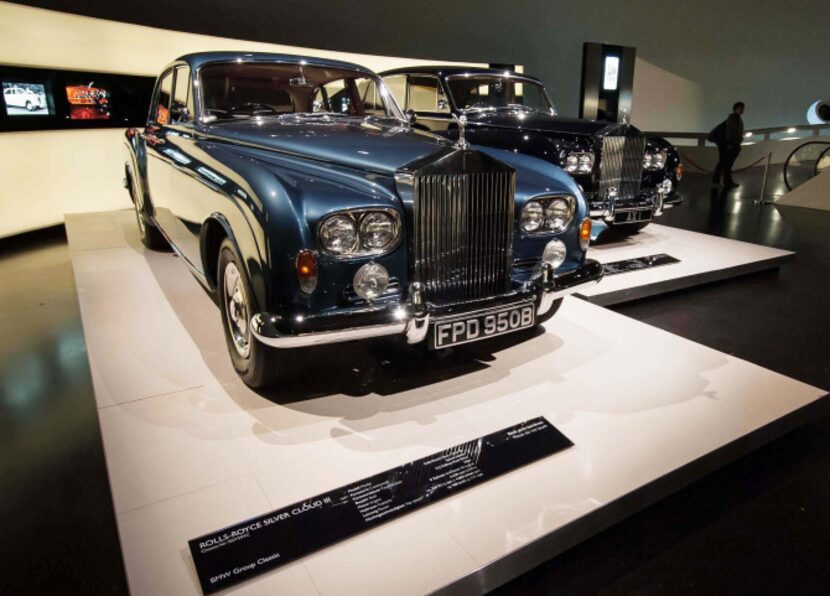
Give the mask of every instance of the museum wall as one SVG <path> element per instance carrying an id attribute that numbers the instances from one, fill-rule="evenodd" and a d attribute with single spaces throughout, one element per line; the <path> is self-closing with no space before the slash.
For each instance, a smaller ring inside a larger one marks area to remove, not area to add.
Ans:
<path id="1" fill-rule="evenodd" d="M 0 62 L 7 64 L 157 76 L 167 63 L 186 53 L 206 50 L 239 49 L 325 56 L 360 63 L 379 71 L 419 61 L 409 58 L 363 55 L 236 40 L 227 38 L 161 30 L 0 2 Z M 65 213 L 128 208 L 131 202 L 121 184 L 123 173 L 122 128 L 92 130 L 72 130 L 0 133 L 0 237 L 61 223 Z"/>
<path id="2" fill-rule="evenodd" d="M 178 30 L 303 46 L 384 55 L 524 64 L 527 71 L 544 77 L 561 112 L 574 116 L 578 111 L 582 42 L 589 41 L 635 46 L 640 62 L 634 99 L 637 123 L 647 129 L 706 131 L 723 118 L 737 98 L 748 102 L 747 125 L 755 128 L 804 123 L 807 105 L 830 94 L 825 59 L 830 53 L 830 36 L 826 35 L 827 20 L 816 20 L 816 1 L 738 0 L 686 0 L 671 3 L 653 0 L 587 2 L 575 0 L 513 0 L 509 2 L 416 0 L 403 3 L 384 0 L 280 0 L 204 0 L 196 4 L 182 0 L 145 0 L 129 3 L 100 0 L 34 0 L 29 4 Z"/>

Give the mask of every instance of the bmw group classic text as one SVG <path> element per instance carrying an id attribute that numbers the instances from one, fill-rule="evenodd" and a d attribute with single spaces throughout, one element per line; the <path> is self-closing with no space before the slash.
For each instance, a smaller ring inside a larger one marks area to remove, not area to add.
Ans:
<path id="1" fill-rule="evenodd" d="M 563 170 L 543 160 L 498 149 L 469 146 L 462 131 L 455 141 L 413 127 L 380 77 L 363 67 L 338 61 L 259 53 L 210 52 L 184 56 L 167 67 L 157 81 L 146 128 L 126 131 L 125 183 L 133 201 L 142 242 L 149 248 L 173 247 L 219 304 L 230 357 L 242 380 L 255 388 L 271 385 L 284 374 L 291 349 L 385 336 L 440 349 L 530 328 L 554 316 L 564 296 L 602 278 L 602 265 L 585 257 L 592 231 L 589 211 L 578 183 Z"/>

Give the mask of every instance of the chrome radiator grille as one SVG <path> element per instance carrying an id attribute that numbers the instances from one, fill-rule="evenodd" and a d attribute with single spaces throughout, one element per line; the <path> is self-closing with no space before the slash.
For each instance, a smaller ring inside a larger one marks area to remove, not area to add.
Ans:
<path id="1" fill-rule="evenodd" d="M 427 300 L 437 305 L 484 298 L 502 293 L 509 288 L 512 257 L 512 241 L 514 214 L 515 174 L 509 171 L 497 172 L 444 175 L 425 175 L 416 177 L 414 183 L 414 219 L 415 279 L 423 284 Z"/>
<path id="2" fill-rule="evenodd" d="M 618 201 L 626 201 L 638 198 L 642 180 L 643 160 L 646 142 L 645 136 L 635 131 L 625 130 L 622 134 L 602 137 L 602 150 L 600 172 L 599 198 L 604 199 L 609 188 L 616 188 L 619 194 Z"/>

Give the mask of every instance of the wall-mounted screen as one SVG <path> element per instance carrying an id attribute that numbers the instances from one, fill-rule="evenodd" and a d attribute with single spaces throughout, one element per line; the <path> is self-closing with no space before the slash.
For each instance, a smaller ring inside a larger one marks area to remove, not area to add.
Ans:
<path id="1" fill-rule="evenodd" d="M 107 88 L 92 81 L 87 83 L 74 83 L 65 87 L 67 100 L 69 107 L 69 115 L 71 120 L 107 120 L 111 119 L 110 93 Z"/>
<path id="2" fill-rule="evenodd" d="M 112 127 L 124 128 L 143 125 L 146 121 L 147 113 L 155 81 L 154 77 L 10 66 L 0 65 L 0 78 L 3 93 L 0 102 L 0 132 L 8 132 L 28 130 L 73 129 Z"/>
<path id="3" fill-rule="evenodd" d="M 616 56 L 609 56 L 611 55 L 605 57 L 603 85 L 603 89 L 612 91 L 617 89 L 619 78 L 619 70 L 620 58 Z"/>
<path id="4" fill-rule="evenodd" d="M 43 82 L 20 81 L 13 81 L 3 80 L 2 84 L 5 109 L 7 116 L 11 117 L 34 116 L 49 116 L 54 114 L 50 111 L 51 98 L 47 96 L 47 88 Z"/>

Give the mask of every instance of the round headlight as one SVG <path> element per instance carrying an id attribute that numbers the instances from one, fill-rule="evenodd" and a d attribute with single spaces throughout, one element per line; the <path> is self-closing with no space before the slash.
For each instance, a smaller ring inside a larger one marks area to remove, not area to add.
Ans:
<path id="1" fill-rule="evenodd" d="M 542 205 L 536 201 L 530 201 L 524 207 L 521 214 L 521 229 L 525 232 L 534 232 L 539 230 L 545 222 L 545 211 Z"/>
<path id="2" fill-rule="evenodd" d="M 367 249 L 374 250 L 382 250 L 388 248 L 397 240 L 396 222 L 388 213 L 382 212 L 370 212 L 361 219 L 360 226 L 360 238 L 362 246 Z"/>
<path id="3" fill-rule="evenodd" d="M 644 155 L 643 165 L 644 169 L 651 169 L 654 157 L 652 153 L 646 152 Z"/>
<path id="4" fill-rule="evenodd" d="M 545 228 L 555 231 L 564 231 L 569 225 L 573 217 L 572 206 L 571 202 L 567 199 L 563 198 L 554 198 L 549 203 L 545 211 Z"/>
<path id="5" fill-rule="evenodd" d="M 555 239 L 549 242 L 545 247 L 542 258 L 544 262 L 550 264 L 555 269 L 562 265 L 565 261 L 567 256 L 567 250 L 565 245 L 561 240 Z"/>
<path id="6" fill-rule="evenodd" d="M 389 284 L 389 276 L 387 270 L 382 266 L 374 262 L 370 262 L 360 267 L 354 277 L 353 286 L 356 294 L 360 297 L 366 300 L 372 300 L 382 295 Z"/>
<path id="7" fill-rule="evenodd" d="M 576 171 L 579 166 L 579 159 L 576 154 L 569 154 L 565 160 L 564 168 L 567 172 L 571 173 Z"/>
<path id="8" fill-rule="evenodd" d="M 329 252 L 338 255 L 348 254 L 356 250 L 358 236 L 355 224 L 350 217 L 343 215 L 335 215 L 325 220 L 320 227 L 319 234 L 319 240 L 323 248 Z"/>
<path id="9" fill-rule="evenodd" d="M 594 158 L 592 153 L 583 153 L 579 154 L 578 161 L 578 171 L 584 173 L 590 173 L 593 167 Z"/>
<path id="10" fill-rule="evenodd" d="M 664 168 L 667 160 L 667 152 L 662 150 L 655 153 L 653 157 L 653 161 L 652 168 L 659 169 Z"/>

